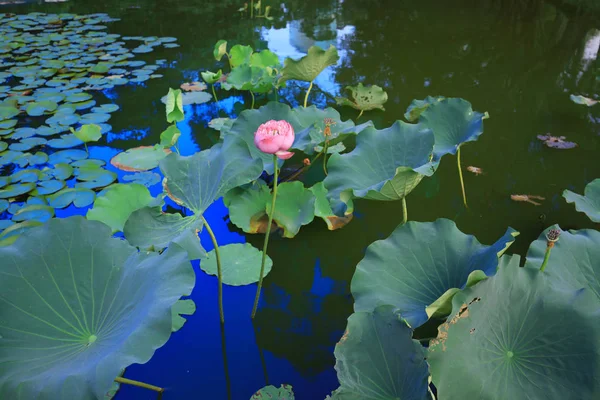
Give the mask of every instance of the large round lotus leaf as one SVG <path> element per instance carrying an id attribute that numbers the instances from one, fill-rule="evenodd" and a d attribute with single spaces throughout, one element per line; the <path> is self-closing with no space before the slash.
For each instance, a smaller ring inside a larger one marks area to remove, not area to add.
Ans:
<path id="1" fill-rule="evenodd" d="M 126 175 L 122 177 L 122 181 L 141 184 L 147 187 L 150 187 L 157 184 L 161 181 L 161 176 L 158 174 L 153 172 L 145 172 L 141 172 L 130 175 Z"/>
<path id="2" fill-rule="evenodd" d="M 472 110 L 472 106 L 468 101 L 457 98 L 446 98 L 434 102 L 428 106 L 426 110 L 421 113 L 419 120 L 424 126 L 432 130 L 435 136 L 435 144 L 434 151 L 435 159 L 438 160 L 445 154 L 455 154 L 459 146 L 465 142 L 476 141 L 483 132 L 483 120 L 487 118 L 487 114 L 483 114 Z"/>
<path id="3" fill-rule="evenodd" d="M 390 128 L 380 130 L 370 127 L 357 136 L 356 148 L 351 152 L 343 155 L 333 154 L 327 164 L 329 173 L 323 182 L 331 197 L 334 212 L 339 215 L 352 213 L 353 209 L 352 198 L 364 198 L 374 200 L 389 201 L 402 199 L 410 193 L 425 176 L 431 176 L 435 171 L 435 165 L 430 161 L 434 145 L 433 133 L 420 124 L 408 124 L 397 120 Z"/>
<path id="4" fill-rule="evenodd" d="M 552 249 L 548 263 L 544 273 L 555 288 L 567 291 L 585 288 L 591 291 L 600 299 L 600 231 L 587 229 L 583 230 L 563 231 Z M 543 232 L 538 239 L 530 245 L 525 266 L 534 269 L 539 269 L 542 265 L 547 245 L 546 235 L 549 230 L 559 228 L 557 225 Z"/>
<path id="5" fill-rule="evenodd" d="M 165 102 L 166 106 L 166 118 L 168 123 L 171 123 L 183 121 L 185 119 L 183 109 L 183 105 L 182 94 L 180 89 L 175 90 L 170 88 Z"/>
<path id="6" fill-rule="evenodd" d="M 568 203 L 574 203 L 577 211 L 585 213 L 593 222 L 600 223 L 600 178 L 598 178 L 588 184 L 585 188 L 584 194 L 583 196 L 567 190 L 563 191 L 563 196 Z"/>
<path id="7" fill-rule="evenodd" d="M 229 141 L 243 141 L 249 150 L 253 159 L 260 159 L 263 165 L 263 169 L 270 174 L 274 173 L 273 155 L 264 153 L 258 149 L 254 143 L 254 134 L 260 125 L 270 120 L 284 120 L 291 124 L 295 131 L 298 132 L 305 128 L 300 123 L 288 105 L 276 102 L 270 102 L 257 110 L 244 110 L 234 122 L 230 130 L 222 133 L 226 144 Z"/>
<path id="8" fill-rule="evenodd" d="M 171 310 L 172 312 L 172 333 L 180 330 L 187 321 L 182 315 L 193 315 L 196 310 L 196 306 L 193 300 L 189 299 L 181 299 L 175 303 Z"/>
<path id="9" fill-rule="evenodd" d="M 338 111 L 332 108 L 320 109 L 315 106 L 312 106 L 293 109 L 291 112 L 299 123 L 300 129 L 296 131 L 295 140 L 292 147 L 294 149 L 298 149 L 310 155 L 314 154 L 317 148 L 324 145 L 326 140 L 332 146 L 337 144 L 349 137 L 354 136 L 362 132 L 365 128 L 373 126 L 372 122 L 368 122 L 355 127 L 353 120 L 341 121 L 341 117 Z M 329 119 L 332 123 L 326 124 Z"/>
<path id="10" fill-rule="evenodd" d="M 44 205 L 30 205 L 19 209 L 13 216 L 12 220 L 17 222 L 29 220 L 35 220 L 41 222 L 45 222 L 54 216 L 54 208 Z"/>
<path id="11" fill-rule="evenodd" d="M 0 249 L 0 259 L 11 262 L 0 262 L 3 278 L 0 282 L 3 304 L 1 309 L 0 352 L 4 361 L 0 366 L 0 393 L 2 398 L 52 400 L 60 398 L 81 400 L 103 398 L 122 369 L 134 363 L 143 364 L 151 358 L 155 350 L 165 344 L 170 337 L 172 324 L 171 308 L 183 294 L 190 293 L 194 285 L 194 273 L 183 250 L 174 245 L 161 255 L 140 253 L 124 241 L 111 236 L 110 227 L 77 216 L 63 219 L 54 219 L 42 226 L 25 232 L 13 245 Z"/>
<path id="12" fill-rule="evenodd" d="M 414 400 L 431 400 L 428 390 L 428 365 L 424 358 L 425 351 L 418 341 L 412 339 L 412 331 L 390 305 L 377 307 L 373 312 L 356 312 L 349 317 L 346 331 L 335 348 L 336 365 L 335 366 L 340 386 L 332 395 L 332 400 L 361 400 L 365 399 L 382 400 L 409 399 Z"/>
<path id="13" fill-rule="evenodd" d="M 235 243 L 218 247 L 221 261 L 222 282 L 228 285 L 237 286 L 250 284 L 258 282 L 259 278 L 262 258 L 262 252 L 251 245 L 247 243 Z M 207 258 L 200 262 L 201 269 L 208 274 L 217 276 L 217 265 L 215 251 L 213 250 L 208 253 Z M 267 256 L 265 264 L 264 277 L 268 274 L 272 267 L 272 260 Z"/>
<path id="14" fill-rule="evenodd" d="M 149 249 L 160 250 L 166 248 L 171 243 L 176 243 L 188 252 L 190 260 L 203 258 L 207 255 L 200 243 L 198 235 L 202 228 L 203 222 L 198 216 L 183 217 L 179 214 L 175 214 L 163 213 L 161 207 L 145 207 L 133 212 L 124 225 L 123 231 L 126 238 L 131 244 L 142 249 Z"/>
<path id="15" fill-rule="evenodd" d="M 109 226 L 115 232 L 122 231 L 127 220 L 132 212 L 147 206 L 152 203 L 154 199 L 146 187 L 138 184 L 118 184 L 110 187 L 104 195 L 96 198 L 93 208 L 88 211 L 86 218 L 90 220 L 97 220 Z"/>
<path id="16" fill-rule="evenodd" d="M 252 54 L 250 60 L 250 65 L 263 68 L 269 67 L 276 68 L 280 65 L 279 58 L 276 54 L 269 50 L 267 49 Z"/>
<path id="17" fill-rule="evenodd" d="M 89 206 L 94 202 L 95 196 L 95 192 L 89 189 L 81 188 L 65 188 L 47 197 L 49 205 L 55 208 L 64 208 L 68 206 L 72 203 L 75 207 L 82 208 Z"/>
<path id="18" fill-rule="evenodd" d="M 19 184 L 15 184 L 11 185 L 5 187 L 0 190 L 0 199 L 4 199 L 16 197 L 27 193 L 33 190 L 37 186 L 33 183 L 23 183 Z"/>
<path id="19" fill-rule="evenodd" d="M 482 271 L 488 276 L 494 275 L 498 265 L 498 258 L 513 242 L 517 232 L 510 227 L 503 237 L 490 246 L 480 244 L 475 237 L 462 233 L 453 221 L 439 218 L 436 222 L 409 222 L 396 228 L 387 239 L 374 242 L 367 249 L 365 256 L 358 264 L 350 286 L 355 302 L 354 307 L 356 311 L 369 311 L 380 305 L 389 304 L 395 306 L 413 328 L 417 328 L 428 320 L 432 315 L 440 316 L 449 315 L 452 296 L 467 285 L 470 275 L 476 271 Z"/>
<path id="20" fill-rule="evenodd" d="M 299 80 L 308 82 L 312 82 L 326 67 L 336 64 L 339 58 L 337 50 L 332 44 L 327 51 L 324 50 L 316 46 L 309 47 L 307 55 L 298 60 L 287 58 L 284 61 L 284 66 L 281 72 L 282 75 L 279 81 L 281 83 L 291 80 Z"/>
<path id="21" fill-rule="evenodd" d="M 47 195 L 52 194 L 60 190 L 65 186 L 65 182 L 60 180 L 56 180 L 52 179 L 52 180 L 43 181 L 39 182 L 37 188 L 32 191 L 30 195 L 36 196 L 41 195 L 43 196 Z"/>
<path id="22" fill-rule="evenodd" d="M 234 68 L 244 64 L 249 64 L 250 60 L 253 50 L 251 46 L 238 45 L 232 47 L 229 52 L 229 59 L 231 67 Z"/>
<path id="23" fill-rule="evenodd" d="M 283 230 L 283 236 L 287 238 L 293 238 L 299 231 L 301 226 L 306 225 L 313 221 L 314 217 L 315 198 L 312 192 L 304 187 L 302 182 L 296 181 L 294 182 L 286 182 L 279 185 L 273 221 Z M 269 213 L 272 206 L 272 196 L 270 196 L 266 208 Z"/>
<path id="24" fill-rule="evenodd" d="M 268 221 L 267 214 L 267 204 L 272 195 L 271 191 L 264 181 L 260 179 L 244 187 L 234 188 L 224 195 L 223 199 L 225 204 L 229 210 L 229 217 L 231 222 L 246 233 L 265 233 Z"/>
<path id="25" fill-rule="evenodd" d="M 159 164 L 161 160 L 171 153 L 171 149 L 165 149 L 161 146 L 140 146 L 142 147 L 133 148 L 118 154 L 111 159 L 111 164 L 115 167 L 121 170 L 131 172 L 147 171 L 156 168 Z"/>
<path id="26" fill-rule="evenodd" d="M 261 389 L 252 396 L 249 400 L 267 400 L 265 399 L 274 400 L 295 400 L 294 394 L 291 385 L 286 384 L 282 384 L 280 388 L 270 385 L 265 387 Z"/>
<path id="27" fill-rule="evenodd" d="M 264 68 L 247 65 L 242 65 L 233 69 L 227 78 L 227 84 L 238 90 L 248 90 L 257 93 L 269 93 L 275 85 L 277 77 L 274 73 Z M 229 90 L 229 86 L 224 87 Z M 205 94 L 209 94 L 205 92 L 200 92 Z"/>
<path id="28" fill-rule="evenodd" d="M 240 141 L 227 141 L 222 145 L 217 145 L 188 157 L 183 157 L 176 154 L 171 154 L 161 162 L 160 167 L 166 179 L 166 187 L 170 196 L 180 200 L 183 205 L 198 215 L 202 214 L 214 201 L 226 194 L 229 190 L 257 179 L 262 174 L 262 167 L 259 160 L 253 160 L 251 155 L 244 143 Z"/>
<path id="29" fill-rule="evenodd" d="M 454 297 L 451 317 L 439 327 L 438 337 L 430 343 L 428 357 L 432 378 L 440 399 L 479 399 L 484 397 L 489 400 L 532 399 L 562 400 L 567 399 L 595 399 L 600 397 L 600 353 L 599 349 L 600 325 L 597 312 L 600 302 L 588 292 L 576 290 L 568 292 L 554 290 L 543 272 L 533 269 L 519 267 L 518 257 L 514 256 L 512 262 L 504 263 L 495 276 L 459 293 Z"/>
<path id="30" fill-rule="evenodd" d="M 336 97 L 337 104 L 342 106 L 346 105 L 362 111 L 378 109 L 385 111 L 384 105 L 388 99 L 388 95 L 382 88 L 376 85 L 363 86 L 361 82 L 356 86 L 349 86 L 345 88 L 351 93 L 351 100 L 343 97 Z"/>
<path id="31" fill-rule="evenodd" d="M 430 105 L 445 98 L 442 96 L 435 97 L 429 96 L 422 100 L 413 100 L 407 109 L 406 113 L 404 115 L 405 119 L 410 122 L 414 122 L 418 120 L 420 116 Z"/>

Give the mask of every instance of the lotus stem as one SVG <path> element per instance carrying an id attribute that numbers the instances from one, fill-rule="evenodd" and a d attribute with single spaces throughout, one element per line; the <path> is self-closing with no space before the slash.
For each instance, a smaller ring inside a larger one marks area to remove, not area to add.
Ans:
<path id="1" fill-rule="evenodd" d="M 403 217 L 402 224 L 406 224 L 408 220 L 408 215 L 407 208 L 406 197 L 403 197 L 402 200 L 402 205 Z"/>
<path id="2" fill-rule="evenodd" d="M 265 237 L 263 249 L 261 266 L 258 285 L 255 299 L 251 316 L 252 319 L 254 319 L 256 314 L 258 303 L 261 293 L 262 285 L 264 276 L 264 272 L 268 245 L 272 222 L 275 209 L 278 185 L 278 177 L 279 173 L 278 169 L 278 159 L 276 155 L 273 155 L 274 171 L 274 180 L 272 200 L 271 210 L 268 216 L 268 223 L 266 232 Z"/>
<path id="3" fill-rule="evenodd" d="M 213 95 L 214 97 L 214 99 L 218 106 L 218 104 L 219 100 L 218 100 L 214 86 L 214 84 L 211 85 Z"/>
<path id="4" fill-rule="evenodd" d="M 255 101 L 255 97 L 252 91 L 250 91 L 250 92 L 252 99 L 251 109 L 254 109 Z"/>
<path id="5" fill-rule="evenodd" d="M 117 377 L 114 381 L 121 384 L 125 384 L 134 386 L 147 389 L 154 391 L 158 393 L 158 395 L 157 399 L 160 400 L 162 399 L 162 393 L 164 392 L 164 388 L 129 379 L 122 377 Z"/>
<path id="6" fill-rule="evenodd" d="M 540 268 L 541 273 L 542 272 L 546 269 L 550 256 L 551 250 L 554 246 L 555 244 L 558 240 L 561 232 L 557 229 L 553 229 L 548 232 L 546 236 L 547 238 L 547 246 L 543 262 Z"/>
<path id="7" fill-rule="evenodd" d="M 326 176 L 328 175 L 327 166 L 326 167 L 327 162 L 327 158 L 328 142 L 326 142 L 324 146 L 323 152 L 324 156 L 323 165 L 323 169 Z"/>
<path id="8" fill-rule="evenodd" d="M 222 286 L 222 275 L 221 260 L 220 256 L 218 243 L 214 234 L 214 233 L 205 218 L 203 223 L 205 227 L 211 238 L 213 245 L 215 253 L 217 266 L 218 286 L 218 298 L 220 317 L 220 321 L 223 325 L 225 321 L 224 316 L 223 303 Z"/>
<path id="9" fill-rule="evenodd" d="M 228 366 L 228 362 L 226 348 L 226 347 L 225 324 L 220 324 L 221 331 L 222 349 L 222 353 L 224 365 L 224 368 L 226 384 L 227 395 L 228 400 L 231 400 L 232 396 L 231 395 L 231 383 Z"/>
<path id="10" fill-rule="evenodd" d="M 253 20 L 254 16 L 254 4 L 253 0 L 251 0 L 251 4 L 250 8 L 251 12 L 251 17 Z"/>
<path id="11" fill-rule="evenodd" d="M 265 385 L 269 385 L 269 379 L 268 372 L 263 350 L 260 346 L 258 342 L 258 331 L 254 322 L 252 323 L 256 341 L 257 347 L 259 351 L 259 356 L 261 363 L 262 368 L 265 381 Z"/>
<path id="12" fill-rule="evenodd" d="M 307 101 L 311 90 L 313 86 L 313 82 L 311 81 L 308 89 L 305 96 L 304 103 L 304 108 L 308 107 L 307 106 Z"/>
<path id="13" fill-rule="evenodd" d="M 360 119 L 361 115 L 362 116 L 364 112 L 364 110 L 361 110 L 357 118 L 357 120 Z"/>
<path id="14" fill-rule="evenodd" d="M 462 171 L 460 157 L 460 145 L 457 150 L 457 163 L 460 181 L 462 190 L 463 202 L 466 208 L 468 208 L 466 196 L 465 188 Z"/>

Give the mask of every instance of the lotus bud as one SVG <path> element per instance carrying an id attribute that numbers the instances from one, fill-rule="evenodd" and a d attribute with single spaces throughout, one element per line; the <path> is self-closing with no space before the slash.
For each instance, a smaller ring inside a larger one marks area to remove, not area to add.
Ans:
<path id="1" fill-rule="evenodd" d="M 261 125 L 260 125 L 254 135 L 254 142 L 257 148 L 263 152 L 269 154 L 275 154 L 278 158 L 283 160 L 291 158 L 294 153 L 287 151 L 292 145 L 295 138 L 294 129 L 287 121 L 281 120 L 279 121 L 271 120 Z"/>

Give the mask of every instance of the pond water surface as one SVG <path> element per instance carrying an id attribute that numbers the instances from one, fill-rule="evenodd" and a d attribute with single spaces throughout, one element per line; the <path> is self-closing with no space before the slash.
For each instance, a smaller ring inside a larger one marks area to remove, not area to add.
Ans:
<path id="1" fill-rule="evenodd" d="M 107 160 L 122 149 L 157 143 L 165 124 L 162 97 L 170 88 L 199 78 L 199 71 L 216 68 L 211 49 L 218 39 L 251 45 L 256 49 L 269 48 L 281 57 L 300 57 L 314 44 L 326 47 L 334 43 L 342 57 L 337 67 L 328 69 L 317 81 L 310 101 L 320 106 L 331 105 L 345 86 L 360 83 L 382 85 L 390 96 L 385 112 L 368 112 L 363 119 L 372 119 L 379 129 L 401 118 L 410 102 L 433 94 L 470 100 L 475 110 L 490 112 L 481 139 L 462 148 L 462 165 L 482 168 L 482 176 L 464 172 L 469 208 L 463 207 L 455 157 L 445 157 L 436 175 L 423 181 L 407 199 L 410 220 L 431 221 L 443 217 L 453 219 L 463 232 L 475 235 L 482 243 L 493 243 L 510 225 L 521 233 L 510 251 L 522 254 L 545 227 L 558 222 L 564 229 L 593 227 L 591 221 L 560 196 L 565 188 L 581 194 L 586 184 L 600 175 L 600 106 L 589 108 L 571 103 L 569 94 L 582 94 L 594 98 L 599 85 L 597 56 L 600 43 L 600 19 L 554 1 L 461 0 L 457 1 L 340 0 L 264 1 L 275 20 L 251 19 L 237 11 L 244 1 L 172 0 L 73 0 L 69 2 L 0 6 L 0 12 L 67 12 L 81 14 L 103 12 L 122 20 L 109 24 L 109 32 L 135 36 L 170 36 L 178 38 L 179 48 L 158 50 L 147 56 L 147 60 L 168 59 L 168 68 L 160 70 L 164 77 L 139 86 L 120 86 L 111 100 L 122 108 L 110 119 L 114 130 L 89 149 L 92 157 Z M 224 337 L 218 319 L 216 279 L 199 271 L 193 297 L 199 309 L 148 364 L 128 367 L 126 377 L 168 388 L 164 399 L 247 399 L 265 384 L 292 384 L 297 399 L 321 400 L 338 386 L 332 350 L 342 334 L 354 303 L 348 289 L 356 265 L 371 242 L 387 237 L 402 220 L 401 203 L 357 201 L 355 219 L 343 229 L 331 233 L 319 219 L 304 228 L 293 241 L 274 236 L 268 249 L 275 266 L 265 281 L 260 308 L 254 326 L 249 319 L 256 286 L 224 288 L 226 323 Z M 211 146 L 219 137 L 206 123 L 219 115 L 213 102 L 187 108 L 180 141 L 181 151 L 187 155 Z M 261 248 L 263 235 L 247 236 L 226 221 L 227 209 L 219 202 L 211 207 L 206 215 L 222 244 L 246 240 Z M 548 149 L 536 136 L 549 133 L 579 144 L 571 150 Z M 126 386 L 115 399 L 154 399 L 154 393 Z M 247 106 L 239 94 L 221 102 L 234 117 Z M 540 205 L 511 201 L 511 193 L 545 197 Z M 301 101 L 305 88 L 294 84 L 284 94 L 293 105 Z M 357 117 L 352 109 L 339 109 L 344 119 Z M 70 209 L 57 213 L 60 217 L 81 211 Z M 227 366 L 221 349 L 225 337 Z M 202 237 L 204 246 L 211 249 L 210 239 Z M 160 184 L 151 191 L 157 196 Z"/>

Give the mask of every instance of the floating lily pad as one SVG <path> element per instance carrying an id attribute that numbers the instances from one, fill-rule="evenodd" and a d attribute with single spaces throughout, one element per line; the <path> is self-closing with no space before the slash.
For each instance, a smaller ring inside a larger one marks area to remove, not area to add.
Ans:
<path id="1" fill-rule="evenodd" d="M 577 147 L 577 143 L 567 141 L 565 136 L 558 137 L 547 134 L 545 135 L 539 135 L 536 137 L 540 140 L 542 140 L 547 147 L 558 149 L 571 149 Z"/>
<path id="2" fill-rule="evenodd" d="M 151 172 L 145 171 L 147 172 L 140 172 L 130 175 L 126 175 L 122 177 L 122 181 L 141 184 L 147 187 L 153 186 L 157 184 L 161 181 L 161 177 L 158 173 Z"/>
<path id="3" fill-rule="evenodd" d="M 118 154 L 111 159 L 111 164 L 115 167 L 121 170 L 131 172 L 136 172 L 152 170 L 157 167 L 161 160 L 171 153 L 171 149 L 166 149 L 160 146 L 140 146 L 142 147 L 133 148 Z"/>
<path id="4" fill-rule="evenodd" d="M 589 98 L 579 95 L 570 95 L 570 99 L 575 103 L 581 105 L 585 105 L 589 107 L 590 107 L 598 103 L 600 101 L 593 99 Z"/>
<path id="5" fill-rule="evenodd" d="M 41 222 L 45 222 L 54 216 L 54 208 L 44 205 L 30 205 L 20 209 L 13 215 L 12 220 L 18 222 L 29 220 L 33 220 Z"/>
<path id="6" fill-rule="evenodd" d="M 22 183 L 10 185 L 0 189 L 0 199 L 4 199 L 17 197 L 24 194 L 28 193 L 33 190 L 37 186 L 33 183 Z"/>
<path id="7" fill-rule="evenodd" d="M 69 164 L 74 161 L 86 159 L 88 155 L 84 150 L 72 149 L 66 150 L 58 151 L 54 153 L 50 154 L 48 162 L 54 165 L 61 163 Z"/>
<path id="8" fill-rule="evenodd" d="M 81 208 L 87 207 L 93 203 L 95 198 L 95 193 L 93 190 L 82 188 L 65 188 L 47 197 L 49 205 L 55 208 L 64 208 L 72 204 L 76 207 Z"/>
<path id="9" fill-rule="evenodd" d="M 246 285 L 258 282 L 260 272 L 262 257 L 262 252 L 251 245 L 247 243 L 234 243 L 219 247 L 222 269 L 221 268 L 223 284 L 234 286 Z M 207 258 L 202 260 L 200 264 L 201 269 L 208 274 L 217 276 L 217 266 L 215 252 L 213 250 L 208 253 Z M 268 274 L 272 267 L 272 260 L 267 256 L 265 264 L 264 277 Z"/>
<path id="10" fill-rule="evenodd" d="M 84 143 L 78 137 L 73 134 L 63 134 L 60 138 L 52 139 L 47 142 L 47 146 L 57 149 L 66 149 L 76 147 L 81 145 Z"/>
<path id="11" fill-rule="evenodd" d="M 57 103 L 49 100 L 41 100 L 41 101 L 29 103 L 26 108 L 26 111 L 29 116 L 40 116 L 48 112 L 51 112 L 57 109 L 58 105 Z"/>
<path id="12" fill-rule="evenodd" d="M 567 202 L 575 204 L 576 210 L 580 212 L 584 212 L 593 222 L 600 223 L 600 178 L 598 178 L 586 185 L 583 196 L 567 190 L 563 191 L 563 196 Z"/>
<path id="13" fill-rule="evenodd" d="M 43 196 L 55 193 L 65 187 L 65 182 L 57 180 L 49 180 L 47 181 L 43 181 L 39 182 L 37 188 L 32 191 L 30 195 L 36 196 L 40 195 Z"/>
<path id="14" fill-rule="evenodd" d="M 19 152 L 31 150 L 33 148 L 47 144 L 48 141 L 46 139 L 37 137 L 33 137 L 29 138 L 26 138 L 17 143 L 13 143 L 9 145 L 9 149 L 15 151 L 21 151 Z"/>
<path id="15" fill-rule="evenodd" d="M 0 247 L 4 246 L 8 246 L 16 241 L 20 234 L 32 228 L 43 225 L 40 221 L 30 220 L 14 224 L 12 224 L 0 233 Z"/>
<path id="16" fill-rule="evenodd" d="M 74 171 L 74 174 L 79 182 L 75 184 L 76 189 L 77 188 L 95 189 L 108 186 L 116 180 L 117 176 L 116 174 L 110 171 L 100 168 L 79 168 Z"/>

